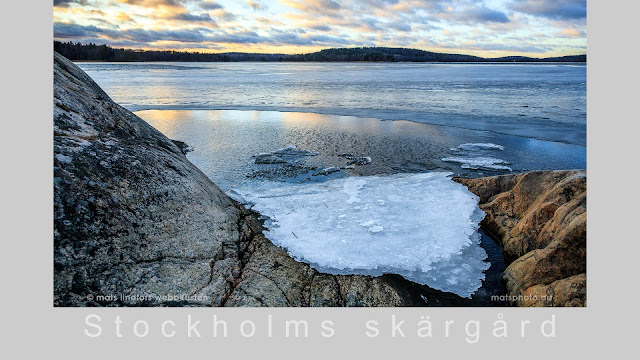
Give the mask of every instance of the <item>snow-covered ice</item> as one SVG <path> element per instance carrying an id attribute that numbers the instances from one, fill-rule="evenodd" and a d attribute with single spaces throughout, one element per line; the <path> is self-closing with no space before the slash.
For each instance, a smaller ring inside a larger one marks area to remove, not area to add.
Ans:
<path id="1" fill-rule="evenodd" d="M 287 161 L 280 157 L 274 154 L 268 153 L 262 153 L 252 156 L 256 159 L 253 161 L 257 164 L 283 164 L 287 163 Z"/>
<path id="2" fill-rule="evenodd" d="M 339 167 L 332 166 L 330 167 L 324 168 L 321 170 L 313 174 L 313 176 L 319 176 L 323 175 L 325 176 L 330 174 L 336 172 L 340 171 L 342 169 Z"/>
<path id="3" fill-rule="evenodd" d="M 448 157 L 440 159 L 443 161 L 455 163 L 460 163 L 462 168 L 473 169 L 483 169 L 500 170 L 504 170 L 511 171 L 512 169 L 504 164 L 509 164 L 504 160 L 500 159 L 491 157 Z"/>
<path id="4" fill-rule="evenodd" d="M 289 146 L 279 149 L 275 150 L 270 153 L 278 155 L 301 156 L 317 156 L 319 152 L 310 151 L 302 149 L 296 149 L 298 148 L 294 145 L 289 145 Z"/>
<path id="5" fill-rule="evenodd" d="M 297 147 L 293 145 L 289 145 L 289 146 L 282 148 L 269 152 L 265 152 L 253 155 L 256 164 L 284 164 L 290 161 L 295 161 L 301 158 L 312 156 L 316 156 L 319 154 L 315 152 L 302 149 L 297 149 Z"/>
<path id="6" fill-rule="evenodd" d="M 480 150 L 504 150 L 504 146 L 492 143 L 466 143 L 460 145 L 456 148 L 452 148 L 451 150 L 454 151 L 465 150 L 469 151 Z"/>
<path id="7" fill-rule="evenodd" d="M 359 157 L 352 154 L 346 153 L 342 153 L 344 154 L 337 155 L 350 161 L 348 163 L 349 166 L 354 165 L 365 165 L 371 163 L 372 159 L 368 156 L 361 156 Z"/>
<path id="8" fill-rule="evenodd" d="M 490 152 L 494 152 L 495 150 L 504 151 L 504 146 L 492 143 L 464 143 L 455 148 L 449 149 L 453 152 L 463 156 L 446 157 L 441 159 L 443 162 L 457 163 L 461 164 L 461 167 L 466 169 L 483 170 L 513 171 L 508 165 L 508 162 L 502 159 L 496 158 L 492 156 L 487 156 Z"/>
<path id="9" fill-rule="evenodd" d="M 337 274 L 361 274 L 380 275 L 384 273 L 397 273 L 412 281 L 468 297 L 480 287 L 489 263 L 485 262 L 487 255 L 480 245 L 479 224 L 485 214 L 478 208 L 478 198 L 463 186 L 451 180 L 451 173 L 433 172 L 417 174 L 401 174 L 389 176 L 351 177 L 318 183 L 294 184 L 263 182 L 229 191 L 229 195 L 251 207 L 265 217 L 266 235 L 274 243 L 287 249 L 295 259 L 311 263 L 317 270 Z"/>

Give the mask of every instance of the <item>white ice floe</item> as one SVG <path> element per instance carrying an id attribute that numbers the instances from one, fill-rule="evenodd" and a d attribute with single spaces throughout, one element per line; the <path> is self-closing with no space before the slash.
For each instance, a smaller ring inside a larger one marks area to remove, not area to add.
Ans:
<path id="1" fill-rule="evenodd" d="M 460 163 L 462 168 L 471 169 L 479 169 L 500 170 L 513 171 L 510 167 L 506 166 L 507 162 L 504 160 L 492 157 L 449 157 L 441 159 L 442 161 L 456 163 Z"/>
<path id="2" fill-rule="evenodd" d="M 342 168 L 333 166 L 331 167 L 324 168 L 317 172 L 312 175 L 313 176 L 326 176 L 335 172 L 337 172 L 341 170 L 341 169 Z"/>
<path id="3" fill-rule="evenodd" d="M 268 153 L 259 153 L 261 154 L 254 155 L 254 162 L 257 164 L 283 164 L 287 163 L 287 161 L 280 157 L 276 155 Z"/>
<path id="4" fill-rule="evenodd" d="M 399 274 L 412 281 L 468 297 L 479 288 L 489 265 L 485 260 L 488 255 L 479 244 L 478 226 L 485 214 L 478 208 L 478 198 L 461 185 L 451 180 L 451 173 L 434 172 L 417 174 L 403 174 L 387 176 L 351 177 L 318 183 L 290 184 L 271 182 L 256 183 L 250 187 L 231 190 L 229 194 L 234 198 L 253 208 L 265 217 L 266 236 L 276 244 L 287 249 L 294 258 L 310 263 L 320 271 L 338 274 L 353 273 L 375 275 L 386 273 Z"/>
<path id="5" fill-rule="evenodd" d="M 300 149 L 293 145 L 291 145 L 284 148 L 281 148 L 274 151 L 269 152 L 265 152 L 253 155 L 254 161 L 257 164 L 284 164 L 290 161 L 294 161 L 303 157 L 316 156 L 319 154 L 316 152 Z"/>
<path id="6" fill-rule="evenodd" d="M 346 153 L 342 153 L 344 154 L 337 155 L 350 161 L 348 163 L 349 166 L 356 165 L 365 165 L 371 163 L 372 159 L 370 158 L 372 157 L 364 156 L 359 157 L 352 154 Z"/>
<path id="7" fill-rule="evenodd" d="M 486 155 L 496 150 L 502 151 L 504 150 L 504 146 L 492 143 L 466 143 L 460 145 L 456 148 L 449 149 L 453 152 L 460 154 L 464 154 L 464 156 L 457 156 L 442 158 L 442 161 L 461 164 L 461 167 L 466 169 L 481 170 L 513 171 L 508 165 L 508 161 L 490 156 Z"/>
<path id="8" fill-rule="evenodd" d="M 301 156 L 315 156 L 319 154 L 316 152 L 300 149 L 296 149 L 298 148 L 294 145 L 289 145 L 289 146 L 270 152 L 273 154 L 280 155 Z"/>
<path id="9" fill-rule="evenodd" d="M 372 160 L 371 157 L 366 156 L 364 157 L 360 157 L 351 159 L 348 163 L 348 165 L 365 165 L 371 163 Z"/>
<path id="10" fill-rule="evenodd" d="M 466 143 L 460 145 L 456 148 L 452 148 L 451 150 L 454 151 L 465 150 L 469 151 L 482 150 L 501 150 L 501 151 L 505 149 L 504 146 L 492 143 Z"/>

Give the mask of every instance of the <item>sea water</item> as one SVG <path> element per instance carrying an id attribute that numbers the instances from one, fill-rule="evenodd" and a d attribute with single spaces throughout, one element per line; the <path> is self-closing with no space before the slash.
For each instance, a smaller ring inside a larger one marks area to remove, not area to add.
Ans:
<path id="1" fill-rule="evenodd" d="M 264 216 L 267 236 L 298 259 L 326 272 L 372 274 L 397 273 L 412 281 L 465 296 L 497 293 L 499 273 L 504 269 L 498 250 L 477 228 L 482 216 L 476 197 L 450 178 L 454 175 L 473 177 L 514 173 L 528 170 L 586 168 L 586 67 L 582 65 L 550 64 L 271 64 L 253 63 L 223 64 L 80 64 L 110 96 L 171 138 L 187 142 L 194 150 L 187 157 L 224 190 Z"/>
<path id="2" fill-rule="evenodd" d="M 131 110 L 162 109 L 218 109 L 291 111 L 354 116 L 393 120 L 403 120 L 460 127 L 583 145 L 586 145 L 586 64 L 441 64 L 419 63 L 79 63 L 81 67 L 117 102 Z"/>

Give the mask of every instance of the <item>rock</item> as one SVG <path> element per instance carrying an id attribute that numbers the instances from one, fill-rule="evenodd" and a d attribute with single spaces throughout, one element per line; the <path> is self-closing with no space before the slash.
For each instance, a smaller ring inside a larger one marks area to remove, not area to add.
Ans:
<path id="1" fill-rule="evenodd" d="M 523 299 L 518 302 L 518 306 L 556 306 L 560 305 L 564 306 L 579 307 L 586 306 L 586 274 L 580 274 L 574 276 L 558 280 L 548 285 L 535 285 L 528 288 L 522 293 Z"/>
<path id="2" fill-rule="evenodd" d="M 189 300 L 165 301 L 154 298 L 172 295 L 193 295 L 207 284 L 231 275 L 231 269 L 240 265 L 234 253 L 227 250 L 238 242 L 239 211 L 236 205 L 199 170 L 188 161 L 180 148 L 137 116 L 116 104 L 80 69 L 62 56 L 54 54 L 54 304 L 58 306 L 111 305 L 210 305 L 210 300 Z M 213 275 L 211 264 L 216 257 L 231 264 L 222 271 Z M 100 303 L 96 295 L 118 294 L 117 300 Z"/>
<path id="3" fill-rule="evenodd" d="M 475 179 L 453 178 L 480 197 L 480 207 L 487 214 L 481 225 L 488 232 L 501 241 L 505 262 L 509 265 L 502 276 L 502 281 L 507 294 L 513 298 L 512 304 L 520 306 L 586 306 L 586 171 L 535 171 L 521 174 L 499 176 Z M 521 299 L 526 294 L 536 295 L 537 299 Z M 543 293 L 553 295 L 544 299 L 539 295 Z"/>
<path id="4" fill-rule="evenodd" d="M 457 295 L 440 291 L 408 281 L 397 275 L 385 275 L 377 277 L 358 275 L 335 275 L 320 273 L 307 264 L 299 262 L 290 257 L 286 251 L 270 242 L 262 233 L 262 222 L 248 210 L 245 210 L 247 228 L 253 240 L 246 251 L 250 254 L 242 269 L 242 276 L 238 279 L 233 292 L 224 303 L 227 306 L 241 306 L 249 304 L 253 306 L 411 306 L 454 306 L 471 305 L 471 300 L 462 298 Z"/>
<path id="5" fill-rule="evenodd" d="M 182 145 L 168 139 L 137 116 L 113 102 L 86 74 L 70 61 L 54 53 L 54 306 L 432 306 L 455 306 L 471 304 L 469 300 L 410 282 L 397 275 L 385 275 L 379 277 L 323 274 L 295 260 L 264 237 L 262 224 L 257 215 L 229 198 L 185 157 Z M 283 153 L 291 154 L 296 149 L 286 148 Z"/>
<path id="6" fill-rule="evenodd" d="M 171 140 L 182 152 L 185 155 L 190 152 L 193 151 L 193 150 L 194 149 L 184 142 L 177 140 Z"/>

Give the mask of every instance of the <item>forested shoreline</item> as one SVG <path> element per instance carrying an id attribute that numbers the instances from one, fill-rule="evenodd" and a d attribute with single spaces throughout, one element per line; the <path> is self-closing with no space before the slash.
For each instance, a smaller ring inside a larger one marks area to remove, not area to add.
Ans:
<path id="1" fill-rule="evenodd" d="M 586 62 L 586 54 L 546 58 L 537 58 L 518 56 L 514 56 L 495 58 L 485 58 L 469 55 L 439 53 L 407 48 L 370 47 L 348 48 L 334 48 L 306 54 L 276 54 L 242 53 L 233 52 L 223 53 L 186 52 L 170 50 L 137 50 L 111 47 L 107 45 L 87 44 L 54 41 L 54 50 L 72 61 L 136 62 L 247 62 L 251 61 L 266 62 Z"/>

